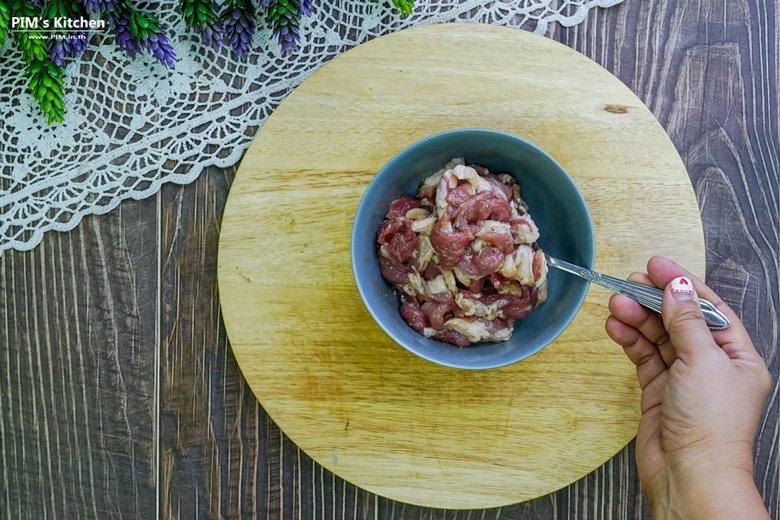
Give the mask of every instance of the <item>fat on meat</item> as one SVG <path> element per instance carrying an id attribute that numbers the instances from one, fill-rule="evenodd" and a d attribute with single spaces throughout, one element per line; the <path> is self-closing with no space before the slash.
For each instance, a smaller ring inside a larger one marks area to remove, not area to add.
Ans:
<path id="1" fill-rule="evenodd" d="M 412 329 L 425 336 L 460 347 L 466 347 L 477 343 L 503 341 L 512 336 L 515 321 L 527 317 L 547 296 L 547 264 L 543 253 L 537 245 L 539 230 L 520 195 L 520 185 L 507 173 L 494 174 L 483 166 L 469 165 L 462 159 L 454 159 L 442 169 L 425 178 L 420 184 L 416 197 L 405 194 L 394 200 L 377 232 L 377 249 L 381 276 L 394 286 L 399 297 L 399 312 Z"/>

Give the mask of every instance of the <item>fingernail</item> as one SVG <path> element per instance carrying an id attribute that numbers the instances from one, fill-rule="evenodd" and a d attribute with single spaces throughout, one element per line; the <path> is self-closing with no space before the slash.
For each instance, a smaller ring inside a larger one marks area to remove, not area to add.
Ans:
<path id="1" fill-rule="evenodd" d="M 678 300 L 695 300 L 695 295 L 694 288 L 691 280 L 686 277 L 678 277 L 671 281 L 670 286 L 670 290 L 673 297 Z"/>

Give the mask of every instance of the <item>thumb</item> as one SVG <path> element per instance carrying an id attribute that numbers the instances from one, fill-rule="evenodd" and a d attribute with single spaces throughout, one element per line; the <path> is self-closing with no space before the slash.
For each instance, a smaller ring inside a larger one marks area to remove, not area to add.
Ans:
<path id="1" fill-rule="evenodd" d="M 662 304 L 662 318 L 671 342 L 674 347 L 678 357 L 687 362 L 709 349 L 717 346 L 701 312 L 697 293 L 691 280 L 686 277 L 677 277 L 670 282 L 665 289 Z"/>

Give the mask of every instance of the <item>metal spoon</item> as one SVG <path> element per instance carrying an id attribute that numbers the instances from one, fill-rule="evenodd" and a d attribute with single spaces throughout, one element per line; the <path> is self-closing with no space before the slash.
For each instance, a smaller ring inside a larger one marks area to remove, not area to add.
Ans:
<path id="1" fill-rule="evenodd" d="M 646 307 L 660 314 L 663 290 L 658 288 L 640 284 L 616 278 L 606 275 L 545 255 L 548 266 L 570 273 L 617 293 L 626 295 Z M 711 303 L 700 297 L 699 301 L 703 316 L 709 328 L 714 331 L 727 329 L 731 324 L 728 318 Z"/>

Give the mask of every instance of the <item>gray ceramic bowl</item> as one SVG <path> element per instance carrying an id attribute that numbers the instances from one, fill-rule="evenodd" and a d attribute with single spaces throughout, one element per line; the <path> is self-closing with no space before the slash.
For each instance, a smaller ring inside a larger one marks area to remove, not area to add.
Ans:
<path id="1" fill-rule="evenodd" d="M 409 327 L 399 314 L 399 302 L 392 286 L 381 277 L 377 262 L 376 233 L 392 201 L 404 193 L 415 195 L 421 179 L 439 169 L 453 158 L 464 157 L 467 162 L 484 166 L 496 173 L 506 172 L 514 176 L 521 184 L 521 194 L 540 230 L 539 246 L 552 256 L 586 267 L 593 267 L 595 249 L 592 223 L 584 200 L 574 181 L 555 160 L 533 144 L 513 135 L 485 129 L 460 129 L 433 135 L 413 144 L 391 159 L 377 174 L 366 190 L 359 204 L 352 230 L 351 257 L 356 286 L 369 312 L 384 331 L 397 343 L 409 351 L 432 362 L 449 367 L 465 369 L 485 369 L 503 366 L 522 360 L 536 353 L 552 342 L 567 327 L 583 303 L 589 283 L 568 274 L 551 270 L 548 277 L 548 300 L 536 307 L 529 317 L 515 322 L 514 334 L 507 342 L 487 343 L 465 348 L 460 348 L 424 337 Z"/>

